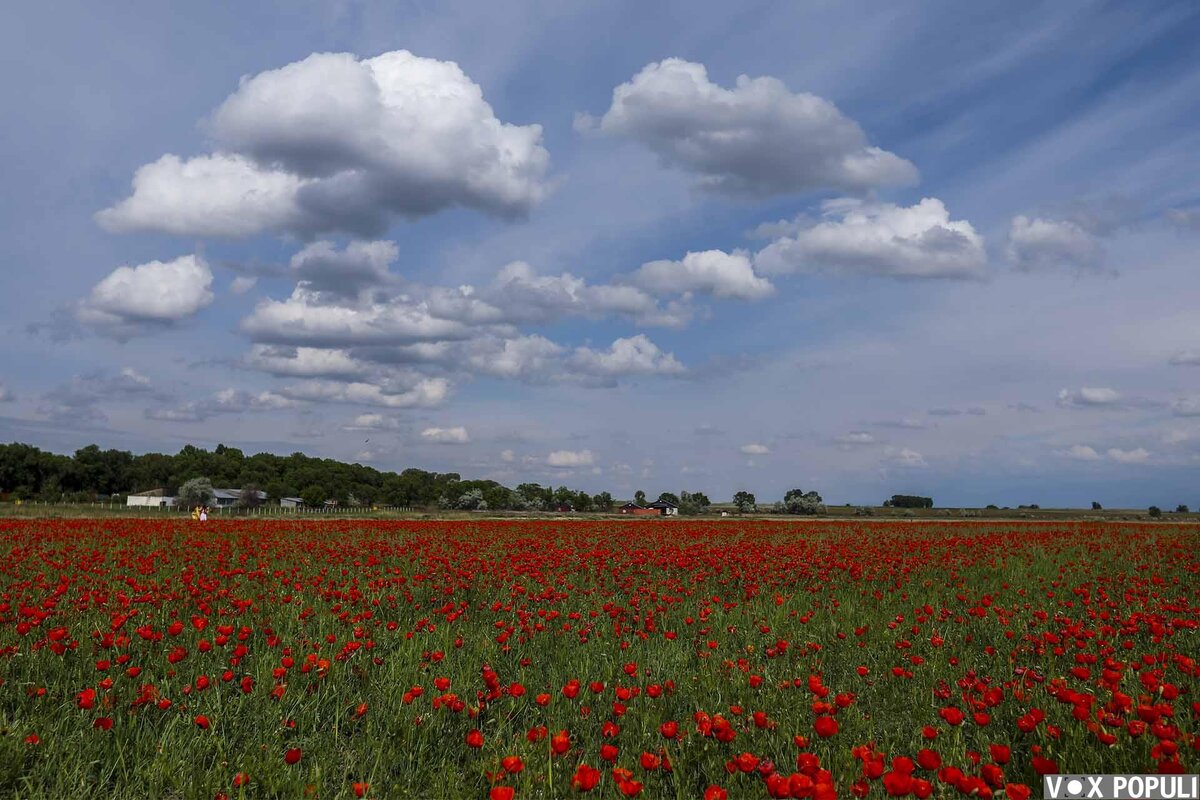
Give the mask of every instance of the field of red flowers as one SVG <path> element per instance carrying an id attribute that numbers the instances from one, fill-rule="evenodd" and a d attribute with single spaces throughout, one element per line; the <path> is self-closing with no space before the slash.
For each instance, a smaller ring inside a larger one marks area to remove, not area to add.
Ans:
<path id="1" fill-rule="evenodd" d="M 1200 529 L 1171 524 L 654 521 L 571 522 L 161 521 L 0 520 L 0 794 L 23 797 L 176 797 L 715 798 L 954 797 L 1041 798 L 1040 772 L 1195 772 L 1200 760 Z"/>

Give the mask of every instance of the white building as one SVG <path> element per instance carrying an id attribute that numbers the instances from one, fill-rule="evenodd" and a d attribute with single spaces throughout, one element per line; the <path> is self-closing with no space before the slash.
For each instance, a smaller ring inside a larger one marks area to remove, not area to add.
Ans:
<path id="1" fill-rule="evenodd" d="M 127 507 L 173 507 L 176 503 L 176 498 L 172 496 L 167 496 L 162 488 L 127 495 Z"/>

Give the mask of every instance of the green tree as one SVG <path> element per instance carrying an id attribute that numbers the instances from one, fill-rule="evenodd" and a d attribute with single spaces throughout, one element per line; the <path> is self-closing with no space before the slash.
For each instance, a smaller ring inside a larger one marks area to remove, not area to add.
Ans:
<path id="1" fill-rule="evenodd" d="M 814 491 L 805 492 L 801 489 L 792 489 L 785 494 L 783 504 L 783 511 L 789 514 L 812 515 L 823 513 L 825 509 L 821 495 Z"/>
<path id="2" fill-rule="evenodd" d="M 327 496 L 325 489 L 321 485 L 314 484 L 308 486 L 301 492 L 300 497 L 306 506 L 315 507 L 323 506 Z"/>
<path id="3" fill-rule="evenodd" d="M 1099 502 L 1093 501 L 1091 505 L 1092 510 L 1102 510 L 1102 506 Z"/>
<path id="4" fill-rule="evenodd" d="M 677 506 L 680 504 L 680 500 L 678 496 L 673 493 L 667 492 L 661 492 L 657 499 L 657 502 L 667 502 Z"/>
<path id="5" fill-rule="evenodd" d="M 640 505 L 646 505 L 646 492 L 640 489 L 635 492 L 634 498 L 634 502 Z"/>
<path id="6" fill-rule="evenodd" d="M 1161 509 L 1158 507 L 1153 505 L 1149 507 L 1148 512 L 1149 516 L 1153 518 L 1157 518 L 1161 517 L 1162 513 Z"/>
<path id="7" fill-rule="evenodd" d="M 756 499 L 754 494 L 746 491 L 738 491 L 733 497 L 733 502 L 739 514 L 751 513 L 757 510 Z"/>
<path id="8" fill-rule="evenodd" d="M 592 498 L 593 505 L 598 511 L 607 512 L 613 508 L 614 500 L 611 494 L 607 491 L 603 491 Z"/>
<path id="9" fill-rule="evenodd" d="M 187 481 L 180 486 L 176 503 L 185 508 L 192 508 L 198 506 L 205 506 L 212 502 L 214 495 L 213 485 L 208 477 L 196 477 Z"/>

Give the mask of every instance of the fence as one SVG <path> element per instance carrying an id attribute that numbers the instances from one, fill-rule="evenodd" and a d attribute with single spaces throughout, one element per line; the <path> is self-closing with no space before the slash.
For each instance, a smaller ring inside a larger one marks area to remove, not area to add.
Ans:
<path id="1" fill-rule="evenodd" d="M 311 507 L 306 506 L 288 507 L 271 504 L 264 504 L 256 507 L 212 506 L 209 510 L 211 516 L 261 516 L 274 517 L 323 515 L 348 516 L 385 512 L 396 512 L 405 513 L 420 510 L 414 507 L 386 505 L 333 506 Z M 123 502 L 101 501 L 77 503 L 34 500 L 27 500 L 12 504 L 17 509 L 56 508 L 78 510 L 92 509 L 111 511 L 123 511 L 140 515 L 155 516 L 190 516 L 191 508 L 180 506 L 128 506 Z"/>

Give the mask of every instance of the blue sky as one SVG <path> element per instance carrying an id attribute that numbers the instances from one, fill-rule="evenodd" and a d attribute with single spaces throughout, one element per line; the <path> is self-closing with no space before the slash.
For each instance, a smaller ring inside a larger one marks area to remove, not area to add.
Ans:
<path id="1" fill-rule="evenodd" d="M 393 469 L 409 466 L 615 492 L 702 490 L 719 499 L 746 487 L 771 500 L 793 486 L 819 489 L 829 502 L 876 502 L 898 491 L 933 495 L 940 504 L 1200 504 L 1193 479 L 1200 461 L 1200 159 L 1200 11 L 1192 2 L 804 3 L 389 3 L 236 3 L 178 10 L 151 3 L 20 8 L 0 35 L 6 66 L 0 97 L 10 123 L 0 128 L 0 306 L 7 346 L 0 358 L 0 437 L 67 452 L 86 443 L 171 452 L 186 442 L 323 455 Z"/>

